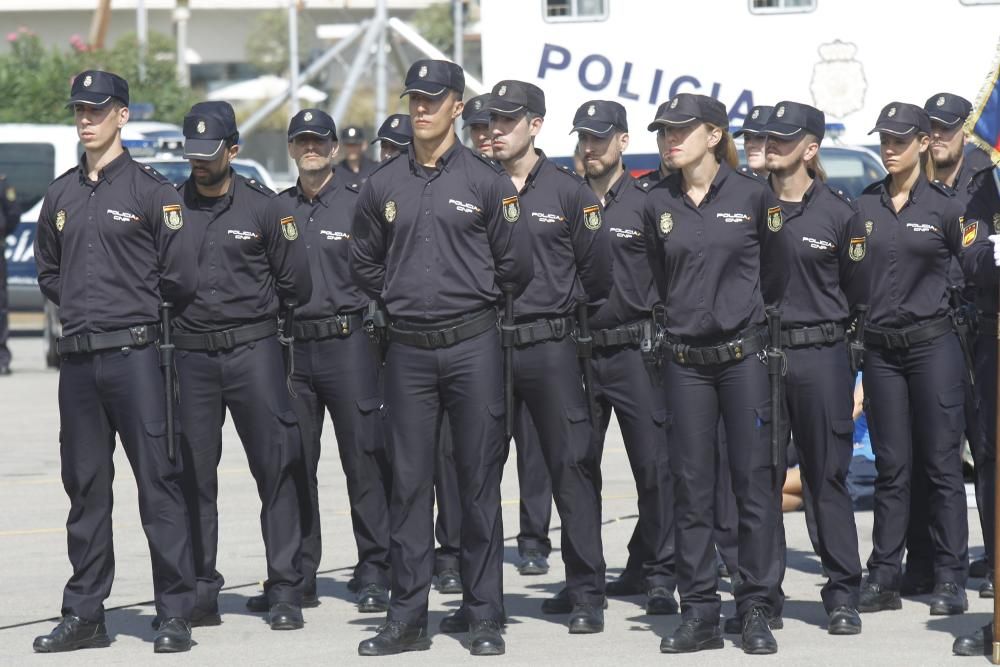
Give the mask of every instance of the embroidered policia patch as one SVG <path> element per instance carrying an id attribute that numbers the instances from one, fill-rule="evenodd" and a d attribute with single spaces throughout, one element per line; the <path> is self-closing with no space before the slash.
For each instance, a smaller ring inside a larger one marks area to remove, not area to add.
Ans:
<path id="1" fill-rule="evenodd" d="M 519 200 L 517 196 L 503 198 L 502 203 L 503 215 L 506 221 L 510 223 L 514 223 L 518 221 L 520 215 Z"/>
<path id="2" fill-rule="evenodd" d="M 672 214 L 668 212 L 661 213 L 659 220 L 659 229 L 664 235 L 668 235 L 672 231 L 673 225 Z"/>
<path id="3" fill-rule="evenodd" d="M 585 225 L 588 230 L 595 231 L 601 227 L 602 220 L 601 218 L 600 207 L 595 205 L 586 207 L 583 209 Z"/>
<path id="4" fill-rule="evenodd" d="M 852 261 L 858 262 L 862 260 L 866 253 L 866 237 L 856 237 L 850 239 L 849 255 Z"/>
<path id="5" fill-rule="evenodd" d="M 969 247 L 975 241 L 978 230 L 978 220 L 973 220 L 962 226 L 962 247 Z"/>
<path id="6" fill-rule="evenodd" d="M 168 229 L 177 230 L 181 228 L 183 224 L 181 209 L 181 205 L 168 205 L 162 207 L 163 217 L 163 222 Z"/>
<path id="7" fill-rule="evenodd" d="M 782 228 L 783 222 L 782 215 L 780 207 L 773 207 L 768 209 L 767 214 L 767 224 L 769 229 L 773 232 L 777 232 Z"/>
<path id="8" fill-rule="evenodd" d="M 55 224 L 57 231 L 62 232 L 66 221 L 66 214 L 65 210 L 60 210 L 56 213 L 55 220 Z"/>
<path id="9" fill-rule="evenodd" d="M 393 200 L 389 200 L 384 206 L 384 217 L 387 223 L 393 223 L 396 217 L 397 212 L 397 208 L 396 204 Z"/>
<path id="10" fill-rule="evenodd" d="M 287 240 L 292 241 L 298 237 L 298 230 L 293 216 L 287 216 L 280 219 L 282 234 Z"/>

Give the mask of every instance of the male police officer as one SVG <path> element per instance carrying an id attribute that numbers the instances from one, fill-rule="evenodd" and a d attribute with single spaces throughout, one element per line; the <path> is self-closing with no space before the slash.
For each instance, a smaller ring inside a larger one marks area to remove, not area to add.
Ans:
<path id="1" fill-rule="evenodd" d="M 196 235 L 182 216 L 180 198 L 164 177 L 134 162 L 121 145 L 120 133 L 128 118 L 128 82 L 113 73 L 91 70 L 79 74 L 73 81 L 70 101 L 84 154 L 79 165 L 61 175 L 49 188 L 39 217 L 35 253 L 40 287 L 47 298 L 59 306 L 64 336 L 56 344 L 62 359 L 59 387 L 62 480 L 71 505 L 67 525 L 69 558 L 74 572 L 64 590 L 61 623 L 49 634 L 35 639 L 34 649 L 40 653 L 109 646 L 110 640 L 105 627 L 103 601 L 109 596 L 114 574 L 112 535 L 112 456 L 116 434 L 121 438 L 138 486 L 140 515 L 151 553 L 156 612 L 162 620 L 154 644 L 154 652 L 186 651 L 191 647 L 190 620 L 196 597 L 191 545 L 179 477 L 180 465 L 169 460 L 166 433 L 164 382 L 155 343 L 160 339 L 158 306 L 165 299 L 181 306 L 193 297 L 197 282 Z"/>
<path id="2" fill-rule="evenodd" d="M 378 167 L 362 189 L 355 218 L 351 251 L 351 270 L 362 289 L 382 303 L 390 315 L 389 346 L 385 369 L 385 411 L 393 479 L 390 507 L 392 590 L 388 619 L 378 635 L 359 644 L 360 655 L 382 655 L 430 648 L 426 631 L 428 595 L 433 566 L 432 493 L 438 424 L 446 413 L 456 442 L 454 453 L 462 499 L 462 542 L 463 604 L 448 629 L 469 630 L 472 655 L 497 655 L 506 650 L 499 630 L 503 615 L 500 475 L 504 452 L 502 366 L 496 307 L 503 289 L 519 295 L 533 276 L 530 232 L 521 221 L 517 192 L 496 165 L 461 146 L 451 127 L 461 112 L 464 74 L 460 67 L 447 61 L 419 60 L 410 67 L 404 83 L 415 137 L 410 151 Z"/>
<path id="3" fill-rule="evenodd" d="M 399 153 L 407 150 L 412 141 L 412 128 L 408 114 L 393 114 L 385 119 L 379 129 L 376 138 L 372 140 L 372 144 L 378 142 L 380 146 L 380 162 L 384 162 Z"/>
<path id="4" fill-rule="evenodd" d="M 279 302 L 289 309 L 309 301 L 312 286 L 306 255 L 291 208 L 254 179 L 246 179 L 232 171 L 231 162 L 238 152 L 238 131 L 232 106 L 225 102 L 204 102 L 194 105 L 184 119 L 184 155 L 192 165 L 190 178 L 178 187 L 184 201 L 184 217 L 202 239 L 197 257 L 201 277 L 195 300 L 176 318 L 177 369 L 179 380 L 185 487 L 190 510 L 198 591 L 195 623 L 219 624 L 218 594 L 225 580 L 216 569 L 218 540 L 217 467 L 221 457 L 224 410 L 228 407 L 245 450 L 262 502 L 261 523 L 268 569 L 265 591 L 270 608 L 270 626 L 276 630 L 302 628 L 303 575 L 301 569 L 302 535 L 294 474 L 301 458 L 301 442 L 297 419 L 286 389 L 281 345 L 276 337 Z"/>
<path id="5" fill-rule="evenodd" d="M 655 328 L 651 316 L 659 304 L 647 256 L 641 215 L 646 189 L 635 181 L 621 159 L 629 141 L 626 111 L 620 103 L 593 99 L 577 108 L 573 121 L 587 182 L 604 206 L 604 224 L 608 225 L 613 255 L 613 284 L 607 301 L 589 317 L 595 349 L 591 363 L 595 385 L 593 391 L 598 407 L 598 438 L 603 441 L 614 408 L 619 423 L 638 492 L 638 521 L 628 546 L 629 558 L 622 576 L 607 584 L 608 595 L 647 595 L 646 609 L 649 614 L 673 614 L 679 610 L 672 594 L 675 587 L 674 553 L 673 490 L 666 456 L 665 401 L 661 382 L 653 383 L 645 371 L 640 346 L 643 339 L 650 339 Z"/>
<path id="6" fill-rule="evenodd" d="M 0 238 L 6 239 L 9 235 L 13 234 L 20 222 L 21 209 L 15 188 L 7 182 L 4 176 L 0 174 Z M 6 261 L 4 253 L 0 253 L 0 376 L 10 375 L 11 354 L 7 345 L 7 340 L 9 335 Z"/>
<path id="7" fill-rule="evenodd" d="M 605 302 L 611 287 L 611 250 L 598 199 L 582 179 L 549 161 L 533 144 L 542 127 L 545 110 L 544 91 L 532 84 L 511 80 L 495 84 L 487 105 L 491 115 L 494 157 L 501 162 L 519 192 L 527 224 L 532 231 L 536 276 L 514 308 L 516 326 L 508 343 L 514 345 L 514 381 L 515 405 L 530 412 L 538 440 L 515 425 L 520 487 L 530 489 L 520 474 L 539 464 L 521 464 L 528 456 L 543 460 L 551 478 L 555 503 L 563 522 L 561 538 L 567 585 L 561 593 L 543 604 L 543 613 L 569 613 L 570 633 L 594 633 L 604 631 L 605 569 L 600 530 L 600 450 L 592 424 L 591 408 L 581 380 L 577 344 L 574 338 L 575 312 L 580 304 L 598 308 Z"/>
<path id="8" fill-rule="evenodd" d="M 379 411 L 382 401 L 378 381 L 378 369 L 363 327 L 363 315 L 369 301 L 351 279 L 348 261 L 351 228 L 360 182 L 348 170 L 331 168 L 338 149 L 337 130 L 333 119 L 321 109 L 304 109 L 291 118 L 288 130 L 288 150 L 300 173 L 297 184 L 278 195 L 292 210 L 308 255 L 313 287 L 312 299 L 297 310 L 293 330 L 295 340 L 292 382 L 295 397 L 292 402 L 302 428 L 310 502 L 301 508 L 305 518 L 302 555 L 305 601 L 312 601 L 316 594 L 316 577 L 321 555 L 321 540 L 317 474 L 324 411 L 330 411 L 346 481 L 359 563 L 354 568 L 360 612 L 384 612 L 388 605 L 389 543 L 388 492 L 391 479 Z M 255 599 L 257 609 L 266 608 L 266 600 Z"/>
<path id="9" fill-rule="evenodd" d="M 462 115 L 463 129 L 467 130 L 475 151 L 487 157 L 492 157 L 492 138 L 489 127 L 490 115 L 486 105 L 489 99 L 489 94 L 484 94 L 471 98 L 466 104 Z"/>
<path id="10" fill-rule="evenodd" d="M 357 126 L 348 126 L 339 134 L 344 148 L 345 156 L 338 166 L 354 175 L 362 184 L 379 164 L 370 159 L 367 154 L 368 143 L 366 142 L 363 130 Z"/>

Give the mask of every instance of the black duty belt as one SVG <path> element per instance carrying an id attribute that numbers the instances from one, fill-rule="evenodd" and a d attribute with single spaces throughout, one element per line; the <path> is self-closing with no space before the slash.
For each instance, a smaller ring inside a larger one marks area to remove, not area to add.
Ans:
<path id="1" fill-rule="evenodd" d="M 901 329 L 877 327 L 869 324 L 864 331 L 864 340 L 866 344 L 889 350 L 896 349 L 907 349 L 914 345 L 930 341 L 942 336 L 954 330 L 954 324 L 950 314 L 941 318 L 927 321 Z"/>
<path id="2" fill-rule="evenodd" d="M 186 333 L 174 332 L 172 340 L 178 350 L 189 350 L 208 351 L 229 350 L 238 346 L 273 336 L 277 333 L 277 320 L 267 320 L 262 322 L 209 333 Z"/>
<path id="3" fill-rule="evenodd" d="M 125 329 L 103 333 L 87 333 L 63 337 L 57 340 L 56 347 L 58 354 L 70 354 L 87 353 L 101 350 L 128 347 L 138 347 L 157 342 L 160 337 L 160 325 L 139 325 Z"/>
<path id="4" fill-rule="evenodd" d="M 592 331 L 593 345 L 596 348 L 604 348 L 624 346 L 638 346 L 641 342 L 643 333 L 642 328 L 644 323 L 651 322 L 651 320 L 645 320 L 609 329 L 597 329 Z"/>
<path id="5" fill-rule="evenodd" d="M 403 320 L 391 322 L 388 328 L 388 336 L 390 343 L 400 343 L 405 345 L 427 349 L 434 349 L 448 347 L 477 336 L 497 326 L 497 312 L 495 308 L 488 309 L 471 313 L 456 319 L 426 324 Z"/>
<path id="6" fill-rule="evenodd" d="M 294 336 L 295 340 L 308 341 L 317 340 L 334 337 L 349 337 L 353 332 L 363 329 L 363 319 L 360 313 L 348 313 L 321 320 L 295 321 L 293 327 Z"/>
<path id="7" fill-rule="evenodd" d="M 510 327 L 502 327 L 504 335 L 504 343 L 508 345 L 521 346 L 553 340 L 560 340 L 572 334 L 576 325 L 575 317 L 558 317 L 560 318 L 542 319 L 529 322 L 515 324 Z"/>
<path id="8" fill-rule="evenodd" d="M 719 365 L 740 360 L 764 350 L 769 342 L 768 330 L 764 325 L 744 332 L 732 340 L 713 346 L 693 346 L 685 344 L 678 339 L 668 337 L 667 344 L 673 355 L 675 361 L 683 365 Z"/>
<path id="9" fill-rule="evenodd" d="M 831 322 L 827 322 L 812 327 L 792 328 L 781 331 L 781 347 L 786 348 L 804 347 L 821 344 L 830 344 L 845 341 L 846 330 L 842 325 Z"/>

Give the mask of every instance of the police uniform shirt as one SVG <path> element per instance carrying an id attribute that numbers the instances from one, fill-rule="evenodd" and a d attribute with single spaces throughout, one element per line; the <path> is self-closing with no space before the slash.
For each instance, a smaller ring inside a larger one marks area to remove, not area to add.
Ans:
<path id="1" fill-rule="evenodd" d="M 362 290 L 372 298 L 379 298 L 393 318 L 434 321 L 457 317 L 499 302 L 502 285 L 509 284 L 517 296 L 532 278 L 531 238 L 513 184 L 496 162 L 479 157 L 457 141 L 439 160 L 436 169 L 426 169 L 415 162 L 415 151 L 404 152 L 381 164 L 361 188 L 353 225 L 350 262 L 352 275 Z"/>
<path id="2" fill-rule="evenodd" d="M 178 187 L 183 199 L 185 220 L 199 235 L 198 269 L 200 277 L 196 297 L 175 319 L 177 329 L 187 332 L 202 333 L 222 330 L 277 317 L 280 303 L 289 299 L 299 303 L 307 302 L 311 294 L 311 282 L 305 249 L 298 237 L 297 223 L 288 201 L 276 197 L 263 185 L 231 172 L 230 188 L 221 198 L 206 198 L 199 194 L 193 180 L 187 180 Z"/>
<path id="3" fill-rule="evenodd" d="M 882 327 L 901 328 L 948 313 L 948 272 L 952 257 L 960 257 L 963 241 L 963 232 L 960 221 L 964 207 L 946 186 L 929 182 L 924 178 L 917 179 L 902 210 L 897 214 L 892 204 L 888 177 L 868 186 L 858 200 L 858 209 L 867 233 L 865 271 L 871 273 L 869 322 Z M 975 238 L 974 230 L 966 239 L 966 245 L 971 245 Z"/>
<path id="4" fill-rule="evenodd" d="M 994 166 L 989 155 L 977 147 L 965 151 L 962 162 L 952 186 L 962 205 L 968 204 L 970 199 L 982 180 L 991 178 L 990 172 Z"/>
<path id="5" fill-rule="evenodd" d="M 665 306 L 667 329 L 673 335 L 702 344 L 723 340 L 765 320 L 764 303 L 780 300 L 787 277 L 784 269 L 780 206 L 766 182 L 750 172 L 740 172 L 723 163 L 700 205 L 696 206 L 682 190 L 682 176 L 679 172 L 663 179 L 647 193 L 643 217 L 651 243 L 649 247 L 655 280 Z"/>
<path id="6" fill-rule="evenodd" d="M 359 162 L 357 171 L 352 169 L 346 160 L 341 161 L 337 166 L 344 171 L 355 176 L 358 180 L 362 184 L 380 164 L 380 163 L 369 158 L 366 154 L 362 154 Z"/>
<path id="7" fill-rule="evenodd" d="M 996 314 L 998 310 L 997 286 L 999 269 L 995 266 L 993 245 L 988 236 L 1000 233 L 1000 194 L 991 173 L 986 172 L 987 177 L 974 192 L 965 210 L 963 225 L 963 243 L 974 233 L 975 241 L 966 249 L 961 258 L 962 266 L 966 276 L 978 286 L 983 286 L 975 292 L 976 307 L 984 313 Z"/>
<path id="8" fill-rule="evenodd" d="M 613 260 L 611 291 L 606 301 L 590 318 L 591 328 L 612 328 L 648 317 L 658 300 L 646 249 L 647 242 L 642 221 L 642 212 L 648 186 L 643 187 L 626 169 L 604 197 L 603 221 L 611 248 Z"/>
<path id="9" fill-rule="evenodd" d="M 354 282 L 349 269 L 349 249 L 354 212 L 361 182 L 349 171 L 338 169 L 312 201 L 308 200 L 298 185 L 278 194 L 292 208 L 297 226 L 308 257 L 313 288 L 312 297 L 307 304 L 296 309 L 296 317 L 300 320 L 320 320 L 342 313 L 356 312 L 364 309 L 370 301 Z"/>
<path id="10" fill-rule="evenodd" d="M 106 332 L 159 321 L 160 300 L 167 299 L 180 306 L 192 298 L 198 281 L 197 258 L 197 236 L 182 215 L 180 197 L 167 180 L 147 165 L 136 163 L 126 151 L 100 170 L 96 182 L 88 180 L 85 154 L 78 166 L 66 172 L 49 186 L 37 223 L 35 253 L 39 285 L 44 295 L 58 306 L 64 335 Z"/>
<path id="11" fill-rule="evenodd" d="M 574 173 L 549 161 L 541 151 L 536 151 L 539 158 L 529 174 L 519 194 L 523 221 L 532 233 L 535 276 L 528 288 L 514 304 L 515 317 L 522 320 L 546 316 L 563 316 L 572 314 L 578 303 L 588 303 L 591 307 L 604 304 L 611 287 L 611 248 L 602 220 L 602 212 L 599 200 L 583 179 Z"/>
<path id="12" fill-rule="evenodd" d="M 865 229 L 853 203 L 844 195 L 815 178 L 800 202 L 790 203 L 779 200 L 783 217 L 783 228 L 788 254 L 785 259 L 788 272 L 788 283 L 781 306 L 782 322 L 786 327 L 811 326 L 827 322 L 846 322 L 855 306 L 866 302 L 867 290 L 866 277 L 859 269 L 866 252 Z"/>

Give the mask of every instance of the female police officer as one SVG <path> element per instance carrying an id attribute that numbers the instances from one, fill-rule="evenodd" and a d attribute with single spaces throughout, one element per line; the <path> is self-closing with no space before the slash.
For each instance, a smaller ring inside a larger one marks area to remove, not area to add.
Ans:
<path id="1" fill-rule="evenodd" d="M 780 560 L 777 553 L 781 475 L 776 474 L 769 452 L 771 416 L 767 369 L 757 357 L 768 343 L 764 303 L 778 298 L 784 282 L 767 256 L 780 252 L 781 210 L 766 183 L 747 172 L 735 171 L 735 148 L 726 130 L 728 119 L 725 105 L 707 96 L 682 93 L 661 107 L 649 131 L 664 127 L 669 166 L 679 171 L 651 188 L 643 211 L 654 274 L 666 311 L 666 335 L 671 356 L 665 371 L 669 432 L 667 445 L 675 482 L 678 586 L 684 620 L 672 636 L 664 638 L 660 650 L 671 654 L 723 647 L 719 624 L 720 603 L 712 545 L 716 429 L 721 410 L 739 516 L 739 569 L 742 580 L 736 590 L 737 607 L 743 619 L 742 646 L 747 653 L 774 653 L 778 649 L 767 623 L 780 603 Z"/>
<path id="2" fill-rule="evenodd" d="M 915 465 L 927 468 L 935 583 L 930 610 L 931 615 L 960 614 L 968 607 L 964 589 L 967 573 L 967 511 L 959 450 L 963 421 L 963 357 L 948 306 L 948 270 L 951 258 L 975 240 L 976 228 L 961 228 L 962 207 L 946 187 L 924 179 L 921 167 L 929 146 L 930 121 L 926 112 L 916 105 L 894 102 L 883 108 L 873 132 L 879 132 L 882 159 L 890 175 L 868 187 L 857 202 L 867 235 L 851 239 L 852 254 L 871 253 L 865 263 L 880 270 L 870 284 L 870 322 L 865 331 L 865 366 L 864 381 L 877 474 L 875 489 L 873 548 L 868 564 L 869 576 L 861 590 L 859 609 L 866 612 L 900 608 L 900 570 L 908 516 L 911 471 Z"/>

